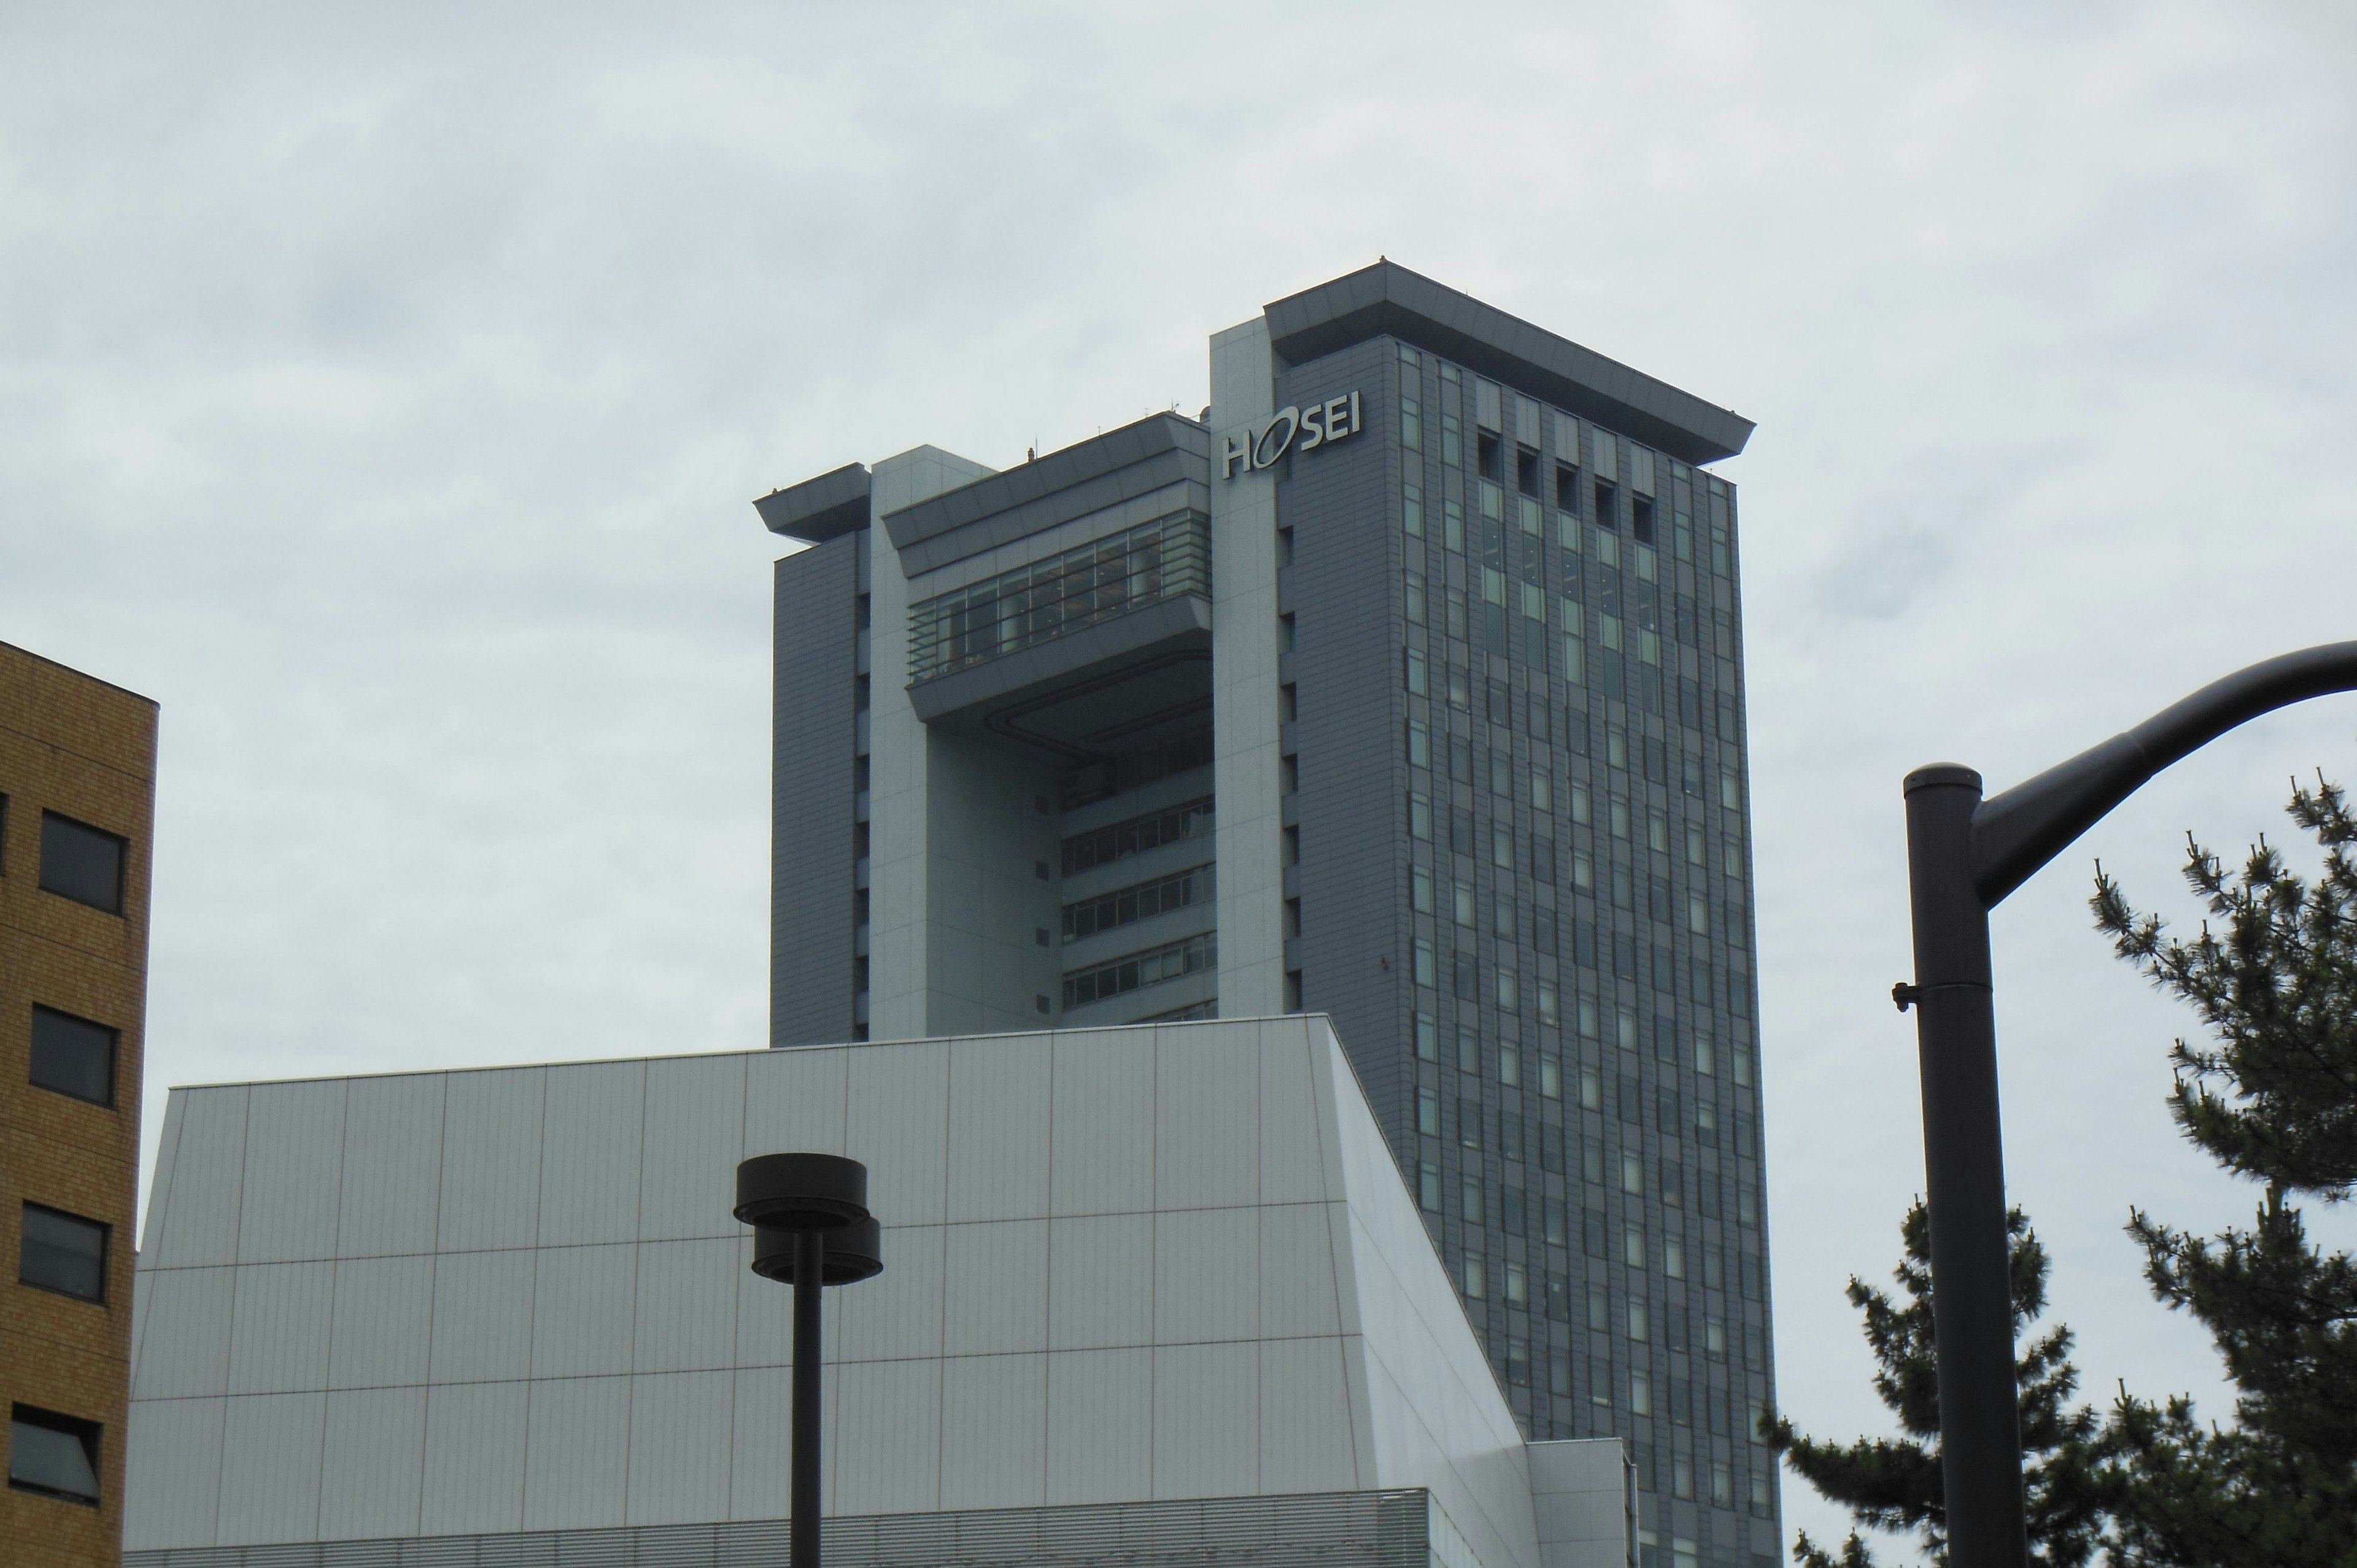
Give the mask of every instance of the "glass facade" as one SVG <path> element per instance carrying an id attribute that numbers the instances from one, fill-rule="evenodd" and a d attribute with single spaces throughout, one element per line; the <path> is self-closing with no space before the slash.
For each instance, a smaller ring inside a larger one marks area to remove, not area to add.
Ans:
<path id="1" fill-rule="evenodd" d="M 1178 595 L 1211 593 L 1209 520 L 1200 513 L 1181 511 L 910 606 L 910 676 L 919 682 L 951 673 Z"/>
<path id="2" fill-rule="evenodd" d="M 1412 1044 L 1413 1090 L 1394 1102 L 1401 1161 L 1510 1400 L 1534 1438 L 1621 1434 L 1633 1447 L 1651 1561 L 1749 1563 L 1747 1519 L 1775 1515 L 1775 1468 L 1753 1425 L 1770 1391 L 1750 886 L 1733 489 L 1717 478 L 1429 353 L 1394 342 L 1394 613 L 1405 651 L 1389 722 L 1408 862 L 1400 871 L 1407 1005 L 1396 1038 Z"/>

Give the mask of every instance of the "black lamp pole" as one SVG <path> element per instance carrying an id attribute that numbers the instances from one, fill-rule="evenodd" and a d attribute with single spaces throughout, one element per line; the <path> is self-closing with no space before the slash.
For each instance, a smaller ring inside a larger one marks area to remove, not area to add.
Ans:
<path id="1" fill-rule="evenodd" d="M 866 1170 L 858 1161 L 819 1154 L 776 1154 L 748 1159 L 737 1165 L 736 1218 L 757 1228 L 753 1272 L 794 1288 L 790 1521 L 791 1568 L 821 1568 L 822 1289 L 871 1277 L 880 1272 L 880 1228 L 866 1208 Z"/>
<path id="2" fill-rule="evenodd" d="M 1893 987 L 1894 1001 L 1917 1010 L 1935 1318 L 1943 1468 L 1950 1562 L 1956 1568 L 2024 1568 L 2028 1552 L 2013 1343 L 1988 914 L 2006 897 L 2156 773 L 2241 723 L 2295 702 L 2357 688 L 2357 641 L 2315 647 L 2258 663 L 2208 685 L 2137 726 L 1986 800 L 1979 773 L 1956 764 L 1934 764 L 1908 774 L 1905 788 L 1916 982 Z"/>

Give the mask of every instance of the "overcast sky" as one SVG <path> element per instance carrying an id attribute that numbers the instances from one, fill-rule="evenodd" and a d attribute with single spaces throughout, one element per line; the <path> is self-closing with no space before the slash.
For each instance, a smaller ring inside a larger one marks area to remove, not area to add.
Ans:
<path id="1" fill-rule="evenodd" d="M 765 1039 L 770 562 L 781 552 L 747 503 L 776 485 L 929 441 L 996 467 L 1206 393 L 1206 335 L 1382 253 L 1758 421 L 1750 450 L 1719 468 L 1742 487 L 1772 1239 L 1781 1399 L 1812 1431 L 1883 1430 L 1843 1280 L 1886 1274 L 1921 1168 L 1911 1028 L 1887 996 L 1908 969 L 1899 779 L 1922 761 L 1966 760 L 2000 788 L 2256 657 L 2352 634 L 2357 29 L 2332 6 L 1740 5 L 1627 6 L 597 7 L 0 5 L 0 637 L 159 699 L 163 710 L 149 1029 L 150 1149 L 164 1084 L 758 1046 Z M 2055 1289 L 2093 1392 L 2193 1391 L 2222 1415 L 2207 1338 L 2150 1301 L 2120 1227 L 2130 1203 L 2207 1227 L 2253 1202 L 2178 1144 L 2161 1104 L 2177 1014 L 2110 958 L 2083 911 L 2093 854 L 2171 912 L 2185 828 L 2233 851 L 2281 822 L 2287 776 L 2319 766 L 2357 782 L 2357 699 L 2340 698 L 2259 723 L 2166 776 L 2012 898 L 1996 920 L 2010 1186 L 2056 1253 Z M 1788 1483 L 1788 1519 L 1838 1534 L 1833 1511 Z"/>

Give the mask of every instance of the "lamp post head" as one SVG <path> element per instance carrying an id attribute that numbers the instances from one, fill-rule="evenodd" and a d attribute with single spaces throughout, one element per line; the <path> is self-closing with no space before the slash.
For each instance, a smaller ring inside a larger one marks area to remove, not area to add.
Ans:
<path id="1" fill-rule="evenodd" d="M 821 1284 L 834 1286 L 863 1281 L 881 1273 L 879 1222 L 871 1218 L 823 1233 Z M 781 1283 L 794 1283 L 797 1232 L 757 1227 L 752 1271 L 766 1279 Z"/>
<path id="2" fill-rule="evenodd" d="M 737 1170 L 737 1200 L 733 1213 L 740 1222 L 769 1230 L 789 1232 L 805 1230 L 833 1231 L 870 1219 L 866 1205 L 866 1169 L 861 1163 L 841 1156 L 807 1153 L 785 1153 L 757 1156 L 741 1162 Z"/>

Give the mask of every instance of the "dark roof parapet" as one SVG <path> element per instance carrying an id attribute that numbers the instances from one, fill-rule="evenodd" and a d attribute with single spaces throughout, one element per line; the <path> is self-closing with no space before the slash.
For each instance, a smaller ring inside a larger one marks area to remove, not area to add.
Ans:
<path id="1" fill-rule="evenodd" d="M 1691 463 L 1706 463 L 1741 452 L 1755 426 L 1752 422 L 1386 260 L 1267 305 L 1264 309 L 1274 349 L 1286 363 L 1298 364 L 1387 333 L 1437 353 Z"/>

